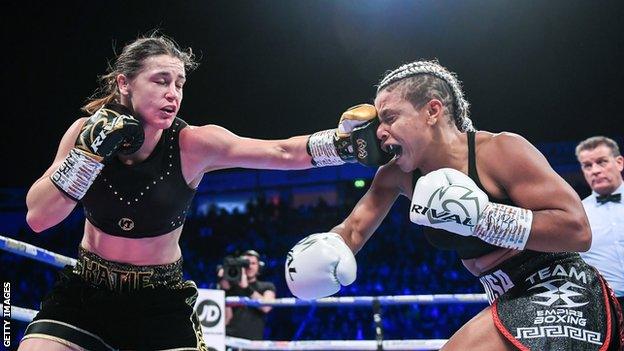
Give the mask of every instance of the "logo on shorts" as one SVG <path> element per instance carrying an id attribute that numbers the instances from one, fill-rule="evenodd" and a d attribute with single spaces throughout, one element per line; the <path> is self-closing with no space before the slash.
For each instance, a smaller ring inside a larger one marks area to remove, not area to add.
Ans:
<path id="1" fill-rule="evenodd" d="M 481 277 L 479 279 L 482 284 L 483 285 L 490 304 L 499 297 L 509 290 L 515 286 L 510 277 L 506 273 L 499 269 L 499 270 Z"/>
<path id="2" fill-rule="evenodd" d="M 218 304 L 211 300 L 204 300 L 198 304 L 196 309 L 199 321 L 202 326 L 206 328 L 210 328 L 217 325 L 221 319 L 222 312 Z"/>
<path id="3" fill-rule="evenodd" d="M 129 231 L 133 229 L 134 227 L 134 221 L 128 218 L 121 218 L 118 223 L 119 227 L 123 230 L 125 231 Z"/>
<path id="4" fill-rule="evenodd" d="M 528 289 L 529 290 L 540 288 L 546 289 L 546 291 L 532 295 L 535 298 L 542 298 L 545 300 L 539 301 L 532 299 L 533 303 L 545 306 L 562 307 L 571 308 L 583 306 L 590 302 L 581 302 L 572 300 L 573 297 L 582 296 L 584 295 L 578 291 L 570 290 L 574 288 L 584 290 L 586 289 L 583 287 L 563 279 L 552 279 L 547 281 L 537 284 Z M 556 282 L 565 282 L 562 284 L 560 283 L 556 284 Z"/>

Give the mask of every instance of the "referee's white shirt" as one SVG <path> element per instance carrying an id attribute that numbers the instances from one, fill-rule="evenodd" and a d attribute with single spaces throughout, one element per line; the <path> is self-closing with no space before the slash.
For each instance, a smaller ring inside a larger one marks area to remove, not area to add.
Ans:
<path id="1" fill-rule="evenodd" d="M 598 194 L 594 192 L 582 201 L 589 220 L 592 233 L 592 242 L 590 251 L 579 253 L 585 261 L 598 269 L 614 291 L 616 296 L 620 297 L 624 295 L 624 182 L 612 194 L 621 193 L 623 202 L 617 203 L 613 202 L 609 202 L 602 204 L 598 204 L 596 198 Z"/>

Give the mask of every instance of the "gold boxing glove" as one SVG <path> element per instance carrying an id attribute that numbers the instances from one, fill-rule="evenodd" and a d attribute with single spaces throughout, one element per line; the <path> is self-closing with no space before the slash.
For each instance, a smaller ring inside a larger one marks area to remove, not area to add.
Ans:
<path id="1" fill-rule="evenodd" d="M 377 112 L 375 107 L 370 104 L 361 104 L 348 108 L 342 115 L 339 122 L 337 131 L 336 133 L 339 138 L 344 138 L 349 137 L 352 131 L 357 127 L 361 126 L 366 123 L 377 118 Z"/>

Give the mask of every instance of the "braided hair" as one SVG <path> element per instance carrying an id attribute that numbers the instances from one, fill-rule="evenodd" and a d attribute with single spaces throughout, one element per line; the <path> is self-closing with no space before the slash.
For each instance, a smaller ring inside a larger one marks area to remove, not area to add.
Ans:
<path id="1" fill-rule="evenodd" d="M 404 92 L 405 98 L 415 106 L 419 106 L 429 100 L 434 98 L 439 99 L 450 113 L 452 120 L 458 129 L 463 132 L 468 131 L 474 131 L 475 129 L 469 116 L 469 103 L 464 97 L 461 84 L 455 74 L 439 64 L 436 59 L 431 61 L 416 61 L 402 65 L 396 69 L 389 72 L 382 78 L 377 88 L 377 94 L 384 89 L 391 90 L 398 88 L 402 88 Z"/>

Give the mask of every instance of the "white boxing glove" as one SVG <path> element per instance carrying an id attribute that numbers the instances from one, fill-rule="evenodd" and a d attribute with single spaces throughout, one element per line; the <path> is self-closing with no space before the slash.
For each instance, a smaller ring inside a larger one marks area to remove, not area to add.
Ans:
<path id="1" fill-rule="evenodd" d="M 475 236 L 488 243 L 505 248 L 524 249 L 529 236 L 533 217 L 531 210 L 490 202 L 487 194 L 477 186 L 472 179 L 460 171 L 449 168 L 442 168 L 421 177 L 415 185 L 410 212 L 410 220 L 415 223 L 444 230 L 464 236 Z"/>
<path id="2" fill-rule="evenodd" d="M 330 232 L 310 235 L 300 241 L 288 252 L 285 267 L 285 278 L 292 295 L 302 299 L 317 299 L 331 295 L 339 291 L 341 285 L 350 285 L 356 279 L 357 265 L 354 255 L 339 234 Z"/>

